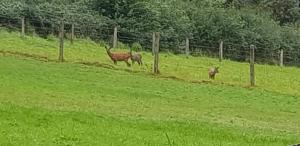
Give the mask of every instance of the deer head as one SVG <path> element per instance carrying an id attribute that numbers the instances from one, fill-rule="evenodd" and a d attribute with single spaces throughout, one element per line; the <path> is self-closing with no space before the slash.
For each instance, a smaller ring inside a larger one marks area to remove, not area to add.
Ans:
<path id="1" fill-rule="evenodd" d="M 111 46 L 109 49 L 105 44 L 105 48 L 108 55 L 110 56 L 111 54 L 110 49 L 111 51 Z"/>
<path id="2" fill-rule="evenodd" d="M 215 73 L 219 73 L 218 68 L 219 70 L 219 67 L 215 67 Z"/>

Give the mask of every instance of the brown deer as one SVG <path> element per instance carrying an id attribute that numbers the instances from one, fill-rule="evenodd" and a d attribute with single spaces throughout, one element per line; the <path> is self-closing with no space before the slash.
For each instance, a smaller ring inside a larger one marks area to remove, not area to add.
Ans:
<path id="1" fill-rule="evenodd" d="M 115 64 L 117 64 L 118 61 L 123 61 L 128 65 L 126 66 L 131 66 L 129 62 L 127 61 L 131 58 L 132 54 L 131 56 L 131 51 L 127 53 L 113 53 L 109 50 L 111 50 L 111 48 L 107 48 L 107 46 L 105 46 L 106 50 L 107 53 L 110 58 L 114 63 Z"/>
<path id="2" fill-rule="evenodd" d="M 143 65 L 142 60 L 142 55 L 138 53 L 139 54 L 133 54 L 131 57 L 132 64 L 134 64 L 136 61 L 139 65 Z"/>
<path id="3" fill-rule="evenodd" d="M 213 67 L 211 68 L 210 68 L 208 73 L 209 75 L 210 80 L 211 79 L 215 79 L 215 75 L 220 72 L 218 71 L 219 67 Z"/>

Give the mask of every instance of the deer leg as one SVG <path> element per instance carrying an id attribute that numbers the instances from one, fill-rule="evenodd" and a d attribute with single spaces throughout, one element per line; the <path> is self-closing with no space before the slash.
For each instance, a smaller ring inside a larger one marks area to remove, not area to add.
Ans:
<path id="1" fill-rule="evenodd" d="M 113 60 L 115 61 L 113 61 L 115 65 L 117 65 L 117 61 Z"/>
<path id="2" fill-rule="evenodd" d="M 127 61 L 125 61 L 128 67 L 130 67 L 131 66 L 129 62 Z"/>
<path id="3" fill-rule="evenodd" d="M 142 59 L 141 61 L 140 59 L 140 64 L 143 65 Z"/>

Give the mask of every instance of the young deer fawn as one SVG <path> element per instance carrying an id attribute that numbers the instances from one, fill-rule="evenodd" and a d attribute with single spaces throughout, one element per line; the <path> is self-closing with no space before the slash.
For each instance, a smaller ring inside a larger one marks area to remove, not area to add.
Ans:
<path id="1" fill-rule="evenodd" d="M 133 54 L 131 57 L 132 64 L 134 64 L 134 62 L 136 62 L 140 65 L 144 64 L 142 62 L 142 55 L 140 54 Z"/>
<path id="2" fill-rule="evenodd" d="M 211 68 L 210 68 L 208 73 L 209 75 L 210 80 L 211 79 L 215 79 L 215 75 L 220 72 L 218 71 L 219 67 L 213 67 Z"/>

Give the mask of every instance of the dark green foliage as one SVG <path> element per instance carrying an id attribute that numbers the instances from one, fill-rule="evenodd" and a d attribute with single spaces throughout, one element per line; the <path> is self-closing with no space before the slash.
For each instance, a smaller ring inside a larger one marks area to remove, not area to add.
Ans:
<path id="1" fill-rule="evenodd" d="M 56 33 L 58 26 L 62 20 L 65 22 L 66 28 L 70 27 L 71 24 L 75 24 L 79 28 L 82 33 L 87 32 L 90 34 L 97 32 L 97 28 L 100 28 L 106 25 L 106 19 L 100 15 L 95 15 L 95 12 L 91 11 L 83 2 L 77 2 L 69 4 L 64 4 L 59 1 L 46 2 L 38 1 L 15 1 L 7 0 L 0 2 L 0 14 L 2 21 L 6 21 L 3 19 L 19 21 L 18 18 L 25 17 L 30 25 L 34 27 L 37 33 L 46 36 L 51 33 Z"/>
<path id="2" fill-rule="evenodd" d="M 269 1 L 265 1 L 264 4 L 265 5 L 270 8 L 273 13 L 274 17 L 281 23 L 279 24 L 294 23 L 298 21 L 299 21 L 300 17 L 300 4 L 299 6 L 300 1 L 298 0 L 267 0 Z"/>
<path id="3" fill-rule="evenodd" d="M 299 50 L 300 43 L 299 28 L 298 29 L 300 14 L 298 0 L 288 0 L 286 1 L 276 0 L 210 0 L 125 0 L 40 0 L 2 0 L 0 3 L 0 10 L 1 24 L 7 24 L 20 28 L 20 17 L 25 16 L 29 25 L 39 34 L 45 37 L 50 34 L 58 34 L 58 24 L 64 19 L 66 31 L 70 32 L 71 24 L 75 24 L 76 28 L 77 36 L 89 37 L 95 40 L 111 40 L 112 31 L 114 26 L 118 26 L 119 34 L 119 41 L 127 44 L 140 43 L 143 48 L 151 50 L 152 44 L 152 32 L 160 32 L 161 36 L 161 50 L 168 50 L 174 52 L 181 52 L 184 47 L 186 38 L 190 38 L 190 47 L 192 51 L 200 51 L 206 54 L 217 55 L 218 41 L 224 40 L 225 57 L 232 59 L 243 61 L 247 58 L 248 49 L 250 44 L 254 44 L 257 48 L 257 61 L 266 62 L 270 63 L 269 58 L 264 56 L 268 53 L 270 49 L 275 50 L 284 49 L 290 52 Z M 228 50 L 236 50 L 231 52 Z"/>

